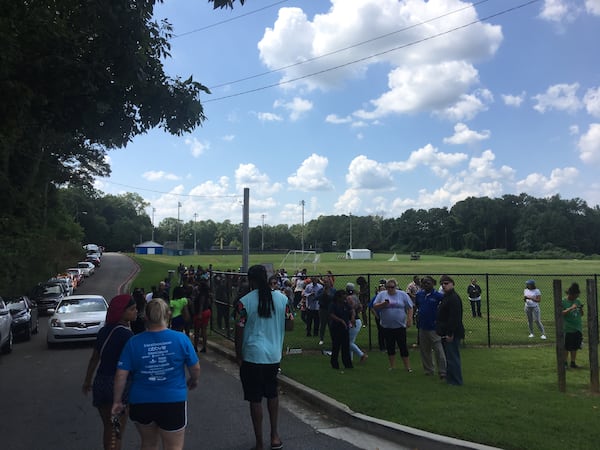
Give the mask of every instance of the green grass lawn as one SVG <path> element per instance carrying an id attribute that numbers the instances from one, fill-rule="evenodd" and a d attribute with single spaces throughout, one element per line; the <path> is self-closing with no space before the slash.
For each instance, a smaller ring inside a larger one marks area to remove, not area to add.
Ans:
<path id="1" fill-rule="evenodd" d="M 340 289 L 359 274 L 397 274 L 401 286 L 408 283 L 413 274 L 453 274 L 465 304 L 466 345 L 462 350 L 464 387 L 452 387 L 422 373 L 418 349 L 411 349 L 410 359 L 414 371 L 410 374 L 402 370 L 388 371 L 387 355 L 376 350 L 376 335 L 371 333 L 375 349 L 369 349 L 369 329 L 362 329 L 356 342 L 369 353 L 368 361 L 342 373 L 330 368 L 328 357 L 322 355 L 316 338 L 306 337 L 302 321 L 297 318 L 294 331 L 286 333 L 284 347 L 303 348 L 302 354 L 283 356 L 282 369 L 287 376 L 345 403 L 354 411 L 436 433 L 508 449 L 579 449 L 596 448 L 600 439 L 600 396 L 589 391 L 590 376 L 587 345 L 578 354 L 578 363 L 584 368 L 567 370 L 567 393 L 559 392 L 553 327 L 552 296 L 552 279 L 561 278 L 565 289 L 571 281 L 578 280 L 585 292 L 585 278 L 577 275 L 594 273 L 598 269 L 596 261 L 509 260 L 472 260 L 424 255 L 420 261 L 410 261 L 408 255 L 398 255 L 399 262 L 386 261 L 392 255 L 376 255 L 373 260 L 340 261 L 335 254 L 323 254 L 319 264 L 303 264 L 312 274 L 331 270 L 338 275 L 335 286 Z M 132 285 L 147 288 L 167 275 L 167 270 L 176 268 L 179 263 L 208 266 L 211 262 L 216 270 L 240 267 L 240 255 L 176 257 L 134 255 L 142 270 Z M 487 347 L 487 320 L 471 318 L 463 289 L 471 276 L 489 273 L 490 318 L 491 328 L 501 342 L 515 344 Z M 529 340 L 521 300 L 524 279 L 535 275 L 544 296 L 543 318 L 549 341 Z M 249 264 L 272 263 L 277 269 L 280 265 L 283 255 L 251 255 Z M 408 344 L 416 342 L 416 329 L 408 331 Z M 331 339 L 327 336 L 324 348 L 328 348 Z"/>

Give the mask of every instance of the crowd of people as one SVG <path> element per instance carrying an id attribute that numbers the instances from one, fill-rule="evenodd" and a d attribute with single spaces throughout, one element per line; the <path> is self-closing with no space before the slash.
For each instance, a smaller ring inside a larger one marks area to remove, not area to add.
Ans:
<path id="1" fill-rule="evenodd" d="M 357 343 L 357 337 L 366 326 L 369 310 L 375 319 L 379 351 L 386 352 L 390 371 L 396 370 L 396 353 L 398 349 L 405 372 L 412 372 L 406 331 L 414 325 L 418 328 L 416 344 L 425 376 L 437 376 L 449 385 L 463 385 L 460 345 L 465 336 L 463 321 L 463 303 L 451 276 L 441 275 L 438 289 L 432 276 L 417 276 L 402 290 L 394 278 L 379 280 L 372 296 L 367 278 L 361 276 L 341 289 L 335 289 L 335 274 L 308 275 L 306 269 L 296 271 L 291 277 L 282 268 L 268 278 L 266 269 L 263 265 L 251 266 L 246 276 L 220 272 L 212 273 L 201 268 L 179 266 L 177 283 L 171 290 L 171 277 L 162 280 L 147 293 L 136 287 L 131 294 L 118 295 L 110 301 L 104 328 L 100 331 L 88 364 L 82 390 L 93 393 L 93 405 L 98 409 L 103 425 L 104 449 L 121 449 L 121 435 L 129 418 L 138 430 L 143 448 L 157 448 L 161 440 L 165 448 L 183 449 L 185 428 L 187 424 L 187 391 L 197 386 L 200 373 L 198 354 L 206 352 L 208 327 L 214 306 L 217 310 L 217 327 L 229 330 L 230 321 L 235 328 L 235 346 L 245 401 L 249 402 L 257 449 L 262 449 L 262 398 L 266 398 L 271 428 L 270 439 L 272 450 L 284 447 L 278 432 L 277 377 L 280 367 L 286 322 L 300 316 L 307 337 L 315 338 L 322 347 L 330 337 L 329 364 L 335 371 L 353 369 L 355 362 L 366 363 L 368 356 Z M 576 355 L 582 343 L 582 308 L 579 286 L 573 282 L 562 301 L 565 330 L 565 361 L 570 356 L 570 365 L 564 367 L 577 368 Z M 534 323 L 545 340 L 540 314 L 541 293 L 533 280 L 526 280 L 523 296 L 530 338 L 534 336 Z M 481 306 L 482 290 L 474 277 L 466 289 L 473 318 L 482 317 Z"/>

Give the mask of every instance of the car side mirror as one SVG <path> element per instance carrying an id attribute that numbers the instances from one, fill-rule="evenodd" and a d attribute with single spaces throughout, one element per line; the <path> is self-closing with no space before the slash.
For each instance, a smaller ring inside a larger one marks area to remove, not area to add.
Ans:
<path id="1" fill-rule="evenodd" d="M 55 313 L 55 309 L 53 308 L 49 308 L 48 310 L 47 308 L 47 313 L 49 314 L 53 314 Z"/>

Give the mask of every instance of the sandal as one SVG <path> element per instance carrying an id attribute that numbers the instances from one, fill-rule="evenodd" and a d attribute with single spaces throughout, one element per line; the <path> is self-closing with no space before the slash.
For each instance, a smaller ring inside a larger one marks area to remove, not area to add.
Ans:
<path id="1" fill-rule="evenodd" d="M 271 444 L 271 450 L 279 450 L 283 449 L 283 442 L 279 442 L 278 444 Z"/>

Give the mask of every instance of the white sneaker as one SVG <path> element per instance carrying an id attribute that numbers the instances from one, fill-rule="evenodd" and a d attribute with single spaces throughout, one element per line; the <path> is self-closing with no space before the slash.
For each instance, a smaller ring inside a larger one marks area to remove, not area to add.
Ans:
<path id="1" fill-rule="evenodd" d="M 546 340 L 547 339 L 545 335 L 541 335 L 541 339 L 544 340 Z"/>
<path id="2" fill-rule="evenodd" d="M 528 337 L 531 338 L 535 337 L 534 336 L 534 334 L 530 333 Z"/>
<path id="3" fill-rule="evenodd" d="M 324 341 L 320 340 L 319 343 L 319 345 L 323 345 L 324 343 Z"/>

